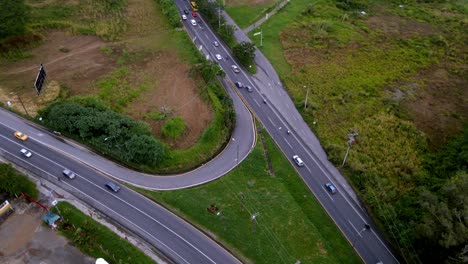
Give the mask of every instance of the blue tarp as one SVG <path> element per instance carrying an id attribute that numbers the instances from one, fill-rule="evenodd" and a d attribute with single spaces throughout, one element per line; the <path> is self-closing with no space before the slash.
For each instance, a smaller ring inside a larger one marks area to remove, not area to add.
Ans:
<path id="1" fill-rule="evenodd" d="M 47 223 L 49 225 L 53 225 L 59 218 L 60 220 L 60 216 L 57 215 L 51 212 L 49 212 L 42 217 L 43 221 Z"/>

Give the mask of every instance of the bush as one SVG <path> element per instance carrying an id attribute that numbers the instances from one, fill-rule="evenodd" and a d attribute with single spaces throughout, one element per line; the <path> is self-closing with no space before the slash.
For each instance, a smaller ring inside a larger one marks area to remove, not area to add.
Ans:
<path id="1" fill-rule="evenodd" d="M 116 113 L 110 110 L 100 101 L 94 98 L 86 97 L 76 97 L 69 100 L 56 102 L 48 106 L 41 114 L 46 125 L 55 130 L 72 136 L 102 150 L 107 154 L 120 160 L 132 163 L 154 167 L 163 160 L 165 153 L 163 145 L 152 137 L 152 133 L 150 127 L 146 123 L 134 120 L 127 116 Z"/>
<path id="2" fill-rule="evenodd" d="M 166 122 L 162 128 L 162 133 L 165 137 L 169 137 L 173 139 L 175 139 L 182 135 L 186 128 L 186 125 L 184 120 L 180 117 L 176 117 L 168 120 Z"/>
<path id="3" fill-rule="evenodd" d="M 1 4 L 0 13 L 0 39 L 11 36 L 21 35 L 21 34 L 25 33 L 26 25 L 28 18 L 28 10 L 24 0 L 2 0 Z"/>
<path id="4" fill-rule="evenodd" d="M 11 165 L 7 164 L 0 164 L 0 192 L 6 192 L 11 196 L 16 195 L 20 195 L 21 192 L 26 193 L 34 199 L 38 199 L 39 195 L 38 191 L 34 183 L 29 180 L 26 176 L 16 171 Z"/>

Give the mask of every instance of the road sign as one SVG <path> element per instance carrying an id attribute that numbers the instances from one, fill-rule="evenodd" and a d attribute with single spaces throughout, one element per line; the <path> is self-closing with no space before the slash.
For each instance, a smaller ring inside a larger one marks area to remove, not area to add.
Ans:
<path id="1" fill-rule="evenodd" d="M 41 65 L 35 81 L 34 86 L 36 90 L 39 96 L 42 89 L 43 85 L 47 75 L 42 64 Z"/>

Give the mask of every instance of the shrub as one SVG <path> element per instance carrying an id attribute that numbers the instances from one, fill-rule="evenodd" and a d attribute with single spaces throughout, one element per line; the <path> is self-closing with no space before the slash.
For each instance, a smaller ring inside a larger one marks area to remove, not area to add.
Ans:
<path id="1" fill-rule="evenodd" d="M 6 192 L 11 196 L 18 195 L 22 192 L 26 193 L 34 199 L 38 199 L 39 194 L 34 183 L 29 180 L 26 176 L 16 171 L 11 165 L 7 164 L 0 164 L 0 192 Z"/>
<path id="2" fill-rule="evenodd" d="M 46 125 L 57 131 L 73 136 L 102 150 L 107 154 L 120 160 L 136 164 L 146 165 L 152 167 L 156 166 L 163 160 L 165 153 L 163 145 L 152 137 L 151 129 L 145 122 L 134 120 L 127 116 L 113 112 L 106 107 L 101 101 L 91 97 L 76 97 L 69 100 L 56 102 L 48 106 L 41 114 Z"/>
<path id="3" fill-rule="evenodd" d="M 184 120 L 180 117 L 176 117 L 168 120 L 166 122 L 162 128 L 162 133 L 165 137 L 169 137 L 173 139 L 175 139 L 181 136 L 185 130 L 186 129 L 186 125 Z"/>

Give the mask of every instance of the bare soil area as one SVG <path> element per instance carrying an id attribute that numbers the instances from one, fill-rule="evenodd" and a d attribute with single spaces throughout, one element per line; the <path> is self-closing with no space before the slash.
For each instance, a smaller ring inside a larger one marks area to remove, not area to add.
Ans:
<path id="1" fill-rule="evenodd" d="M 12 101 L 12 107 L 19 112 L 24 112 L 18 98 L 18 94 L 23 101 L 30 115 L 35 116 L 38 109 L 42 108 L 48 103 L 56 98 L 59 94 L 61 87 L 65 86 L 70 90 L 72 94 L 86 94 L 86 89 L 99 77 L 111 71 L 114 67 L 114 60 L 102 53 L 99 49 L 107 45 L 97 37 L 89 36 L 78 36 L 59 31 L 52 31 L 47 33 L 43 44 L 31 50 L 32 57 L 28 59 L 12 63 L 4 63 L 0 64 L 0 95 L 3 104 L 8 100 Z M 43 64 L 47 73 L 47 84 L 40 96 L 37 95 L 33 85 L 41 62 Z"/>
<path id="2" fill-rule="evenodd" d="M 431 147 L 437 147 L 447 142 L 451 136 L 455 135 L 463 129 L 463 124 L 468 118 L 468 82 L 460 77 L 450 74 L 445 68 L 434 67 L 418 74 L 413 77 L 414 81 L 403 85 L 415 88 L 408 93 L 416 95 L 403 100 L 403 107 L 410 115 L 417 128 L 425 133 L 429 140 Z M 416 85 L 419 83 L 424 83 L 424 85 Z"/>
<path id="3" fill-rule="evenodd" d="M 0 263 L 9 264 L 29 263 L 34 264 L 40 263 L 47 264 L 53 264 L 74 263 L 78 264 L 95 263 L 94 259 L 83 254 L 77 249 L 69 245 L 67 240 L 49 227 L 43 224 L 41 218 L 44 213 L 43 209 L 34 204 L 21 204 L 15 206 L 16 212 L 7 219 L 0 227 Z"/>
<path id="4" fill-rule="evenodd" d="M 35 116 L 39 110 L 65 92 L 67 96 L 96 94 L 99 90 L 94 84 L 108 74 L 120 67 L 118 60 L 124 50 L 130 54 L 128 66 L 131 70 L 130 81 L 137 85 L 143 81 L 150 84 L 150 88 L 143 92 L 122 111 L 137 119 L 144 120 L 150 124 L 155 136 L 160 137 L 160 131 L 163 121 L 155 121 L 144 117 L 145 113 L 161 111 L 162 106 L 171 110 L 171 116 L 183 117 L 188 127 L 181 139 L 174 141 L 162 138 L 162 140 L 176 148 L 187 148 L 194 145 L 214 116 L 209 104 L 200 97 L 195 81 L 189 74 L 190 66 L 178 57 L 177 50 L 170 46 L 170 31 L 167 27 L 163 16 L 151 0 L 129 0 L 127 9 L 125 10 L 129 25 L 128 30 L 119 42 L 104 42 L 99 37 L 75 35 L 60 31 L 52 31 L 43 33 L 44 41 L 41 45 L 31 50 L 32 57 L 14 63 L 8 62 L 0 63 L 0 101 L 6 105 L 8 101 L 12 108 L 20 112 L 25 113 L 21 104 L 22 100 L 29 115 Z M 36 93 L 33 84 L 41 62 L 47 71 L 47 85 L 39 97 Z M 111 54 L 106 55 L 103 49 L 112 50 Z"/>

